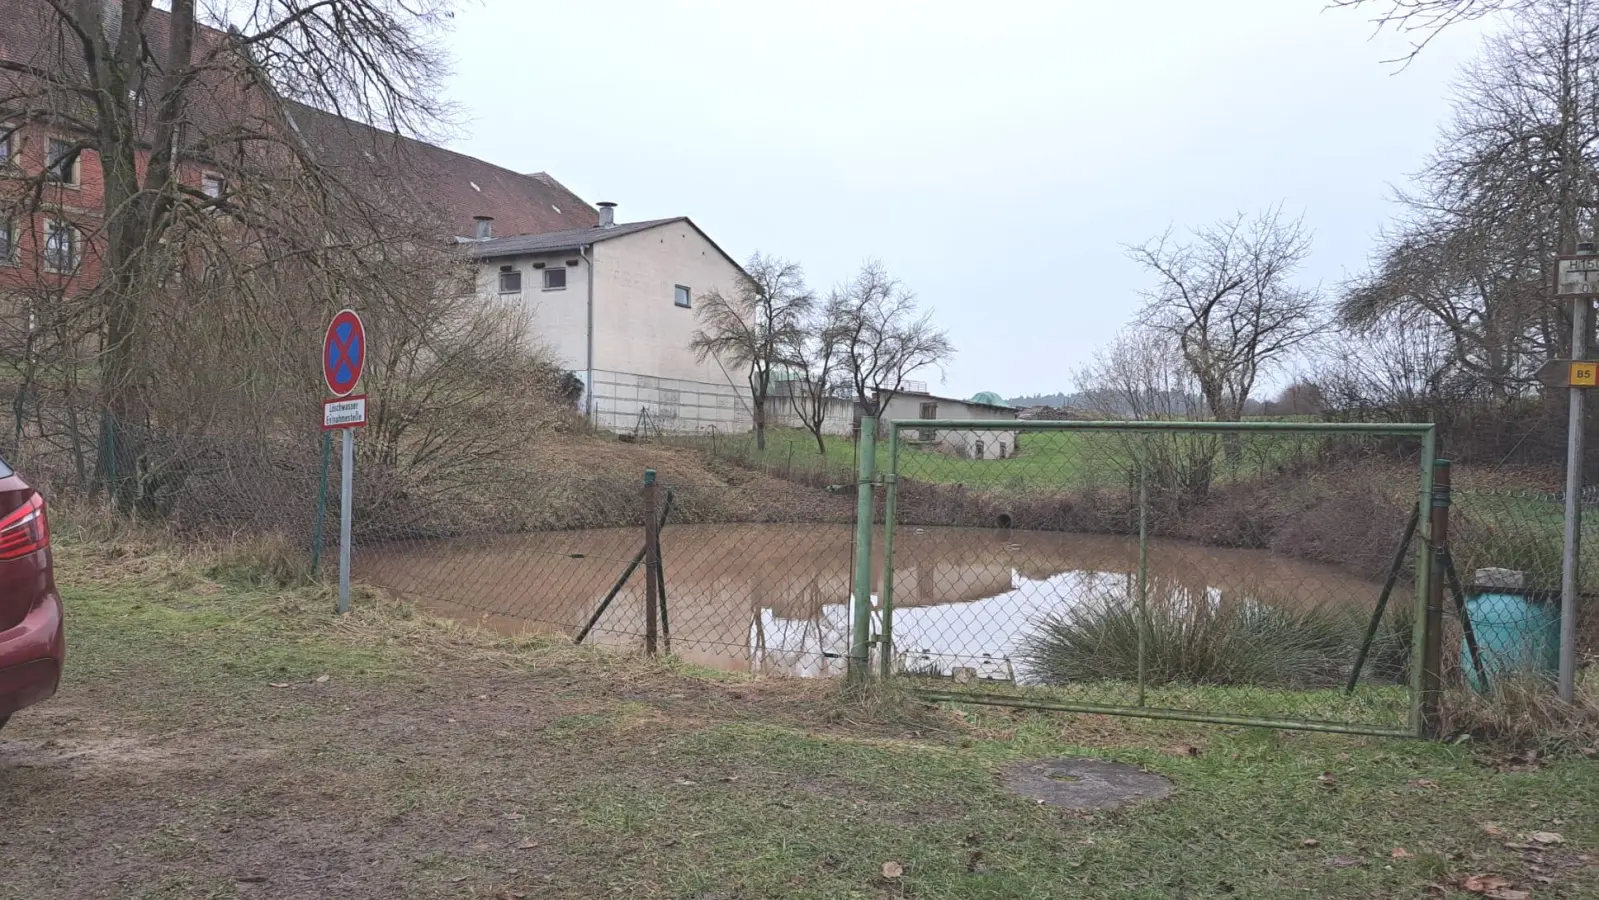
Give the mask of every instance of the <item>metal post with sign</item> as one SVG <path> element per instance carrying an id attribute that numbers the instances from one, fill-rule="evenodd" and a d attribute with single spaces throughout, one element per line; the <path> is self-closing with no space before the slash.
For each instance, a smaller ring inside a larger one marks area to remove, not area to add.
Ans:
<path id="1" fill-rule="evenodd" d="M 366 424 L 366 396 L 353 394 L 364 369 L 366 338 L 362 321 L 354 310 L 344 309 L 335 316 L 326 331 L 322 356 L 324 380 L 333 398 L 323 401 L 323 430 L 342 430 L 341 459 L 339 577 L 338 612 L 345 613 L 349 608 L 354 460 L 354 430 Z"/>
<path id="2" fill-rule="evenodd" d="M 1572 701 L 1575 689 L 1577 604 L 1580 590 L 1578 578 L 1580 553 L 1585 403 L 1585 390 L 1599 385 L 1599 366 L 1586 359 L 1587 320 L 1592 297 L 1599 292 L 1599 259 L 1593 243 L 1579 243 L 1575 255 L 1560 257 L 1558 261 L 1557 299 L 1571 301 L 1571 359 L 1550 361 L 1539 374 L 1548 383 L 1556 380 L 1569 390 L 1568 439 L 1563 546 L 1558 692 L 1561 700 Z"/>

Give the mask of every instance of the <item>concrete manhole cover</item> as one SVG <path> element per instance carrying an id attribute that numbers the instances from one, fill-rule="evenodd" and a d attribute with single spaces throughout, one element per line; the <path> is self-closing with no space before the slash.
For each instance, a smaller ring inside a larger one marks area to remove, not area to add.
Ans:
<path id="1" fill-rule="evenodd" d="M 1007 768 L 1003 775 L 1004 786 L 1015 793 L 1051 805 L 1072 809 L 1109 809 L 1168 796 L 1173 790 L 1171 783 L 1162 777 L 1130 765 L 1095 759 L 1061 758 L 1017 763 Z"/>

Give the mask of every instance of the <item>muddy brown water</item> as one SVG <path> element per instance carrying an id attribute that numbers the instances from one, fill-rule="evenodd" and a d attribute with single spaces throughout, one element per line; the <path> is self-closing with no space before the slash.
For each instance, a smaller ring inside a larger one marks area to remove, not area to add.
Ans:
<path id="1" fill-rule="evenodd" d="M 1137 538 L 1069 533 L 903 527 L 896 532 L 893 633 L 902 664 L 951 672 L 955 666 L 974 668 L 981 677 L 1016 678 L 1018 644 L 1045 618 L 1085 603 L 1131 604 L 1136 594 L 1139 554 Z M 820 677 L 841 672 L 848 646 L 851 596 L 852 529 L 841 525 L 705 525 L 666 527 L 661 541 L 673 652 L 692 662 L 733 670 Z M 392 544 L 360 549 L 355 558 L 356 577 L 417 600 L 438 612 L 512 634 L 532 630 L 574 635 L 589 619 L 642 542 L 640 529 L 598 529 Z M 1237 603 L 1372 609 L 1381 586 L 1330 566 L 1289 559 L 1265 551 L 1228 549 L 1156 539 L 1150 543 L 1147 584 L 1150 601 L 1196 610 Z M 644 623 L 642 566 L 599 617 L 588 641 L 608 645 L 639 647 Z M 871 603 L 877 608 L 882 581 L 880 545 Z M 1392 602 L 1408 603 L 1401 589 Z"/>

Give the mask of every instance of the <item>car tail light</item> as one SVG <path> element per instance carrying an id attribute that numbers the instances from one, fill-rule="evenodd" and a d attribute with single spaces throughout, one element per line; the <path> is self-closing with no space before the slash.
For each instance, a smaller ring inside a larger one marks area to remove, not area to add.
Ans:
<path id="1" fill-rule="evenodd" d="M 51 542 L 45 503 L 41 495 L 34 493 L 25 504 L 0 520 L 0 560 L 14 560 L 47 548 Z"/>

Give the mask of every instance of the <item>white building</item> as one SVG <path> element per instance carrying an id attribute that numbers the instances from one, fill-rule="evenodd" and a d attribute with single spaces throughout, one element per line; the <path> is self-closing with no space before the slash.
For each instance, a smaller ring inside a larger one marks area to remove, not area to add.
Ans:
<path id="1" fill-rule="evenodd" d="M 893 421 L 922 419 L 932 420 L 1015 421 L 1019 411 L 991 392 L 980 393 L 967 400 L 935 396 L 925 392 L 902 392 L 894 396 L 883 409 L 882 420 Z M 1002 459 L 1015 454 L 1017 435 L 1016 429 L 907 429 L 902 432 L 904 440 L 970 459 Z"/>
<path id="2" fill-rule="evenodd" d="M 643 425 L 665 431 L 748 430 L 753 421 L 745 372 L 727 370 L 713 359 L 700 364 L 688 346 L 696 325 L 695 300 L 711 290 L 733 293 L 743 269 L 686 217 L 620 224 L 614 222 L 614 204 L 591 205 L 546 173 L 519 173 L 473 157 L 369 127 L 306 107 L 295 107 L 296 129 L 330 167 L 365 173 L 377 189 L 392 191 L 406 208 L 428 211 L 477 263 L 477 289 L 484 297 L 521 303 L 531 315 L 531 339 L 553 351 L 557 361 L 585 382 L 584 408 L 595 425 L 623 432 Z"/>
<path id="3" fill-rule="evenodd" d="M 727 368 L 713 357 L 701 363 L 689 346 L 696 325 L 696 300 L 713 289 L 728 297 L 734 294 L 743 269 L 687 217 L 615 224 L 612 204 L 600 203 L 600 223 L 592 227 L 498 237 L 481 220 L 477 238 L 466 246 L 478 266 L 478 290 L 487 297 L 521 302 L 531 315 L 534 337 L 550 349 L 559 363 L 577 374 L 586 386 L 583 404 L 587 416 L 599 427 L 622 432 L 639 427 L 670 432 L 749 429 L 753 420 L 745 372 Z"/>

